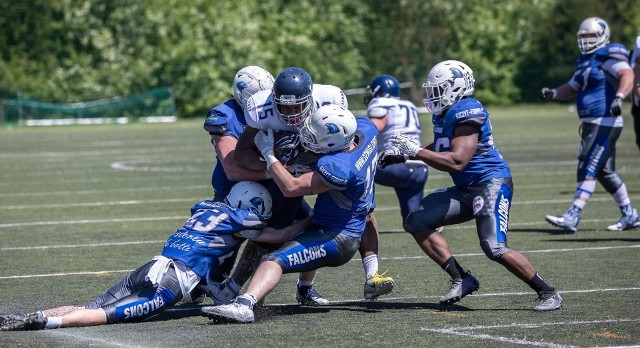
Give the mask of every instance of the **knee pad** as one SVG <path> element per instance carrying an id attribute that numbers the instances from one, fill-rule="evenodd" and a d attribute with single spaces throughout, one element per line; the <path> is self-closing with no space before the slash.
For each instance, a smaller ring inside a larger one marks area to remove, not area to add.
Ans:
<path id="1" fill-rule="evenodd" d="M 497 261 L 502 255 L 508 251 L 508 247 L 499 245 L 500 244 L 495 243 L 491 243 L 484 240 L 480 242 L 480 245 L 484 253 L 489 259 L 493 261 Z"/>

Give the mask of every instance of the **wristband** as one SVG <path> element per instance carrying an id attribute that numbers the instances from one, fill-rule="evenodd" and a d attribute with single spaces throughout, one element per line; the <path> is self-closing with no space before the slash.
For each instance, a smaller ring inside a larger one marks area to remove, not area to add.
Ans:
<path id="1" fill-rule="evenodd" d="M 617 92 L 615 96 L 620 98 L 622 99 L 626 98 L 625 97 L 624 93 L 620 92 Z"/>

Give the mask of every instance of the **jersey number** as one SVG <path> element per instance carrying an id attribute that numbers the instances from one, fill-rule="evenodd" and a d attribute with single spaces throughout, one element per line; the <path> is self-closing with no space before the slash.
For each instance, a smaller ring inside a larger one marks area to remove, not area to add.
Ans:
<path id="1" fill-rule="evenodd" d="M 420 129 L 419 117 L 417 109 L 414 107 L 410 107 L 406 105 L 399 105 L 399 106 L 404 112 L 406 116 L 405 128 L 409 128 L 410 123 L 414 122 L 416 129 Z"/>

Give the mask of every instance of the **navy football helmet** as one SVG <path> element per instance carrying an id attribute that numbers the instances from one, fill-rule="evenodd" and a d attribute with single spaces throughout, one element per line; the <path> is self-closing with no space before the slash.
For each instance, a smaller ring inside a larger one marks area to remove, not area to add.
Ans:
<path id="1" fill-rule="evenodd" d="M 400 95 L 400 84 L 398 80 L 394 77 L 390 75 L 385 74 L 375 77 L 367 87 L 367 90 L 370 94 L 370 96 L 365 96 L 364 101 L 365 105 L 368 105 L 373 98 L 382 97 L 394 97 L 398 98 Z"/>
<path id="2" fill-rule="evenodd" d="M 314 111 L 315 107 L 312 95 L 313 83 L 311 78 L 305 70 L 297 67 L 290 67 L 285 69 L 276 77 L 273 88 L 273 91 L 276 113 L 280 120 L 287 125 L 297 126 L 303 123 Z"/>

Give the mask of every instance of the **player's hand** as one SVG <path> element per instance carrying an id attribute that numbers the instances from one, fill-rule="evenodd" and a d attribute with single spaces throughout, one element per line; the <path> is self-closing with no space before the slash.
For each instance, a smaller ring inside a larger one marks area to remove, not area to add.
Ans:
<path id="1" fill-rule="evenodd" d="M 412 157 L 414 157 L 422 148 L 421 144 L 418 141 L 406 136 L 402 134 L 395 134 L 391 136 L 390 140 L 394 147 L 395 147 L 399 150 L 400 154 Z"/>
<path id="2" fill-rule="evenodd" d="M 540 99 L 543 100 L 551 100 L 554 98 L 556 94 L 556 90 L 545 87 L 541 89 L 540 94 Z"/>
<path id="3" fill-rule="evenodd" d="M 259 130 L 256 135 L 254 139 L 254 143 L 262 155 L 264 159 L 267 163 L 267 169 L 277 160 L 274 154 L 274 141 L 273 132 L 272 128 L 267 130 Z"/>
<path id="4" fill-rule="evenodd" d="M 621 115 L 622 109 L 623 99 L 620 95 L 616 95 L 616 96 L 613 100 L 610 106 L 610 111 L 612 115 L 616 117 Z"/>
<path id="5" fill-rule="evenodd" d="M 395 164 L 403 163 L 407 162 L 405 156 L 401 154 L 397 151 L 392 150 L 388 150 L 381 153 L 380 156 L 378 160 L 378 164 L 381 168 L 385 168 L 390 165 Z"/>

